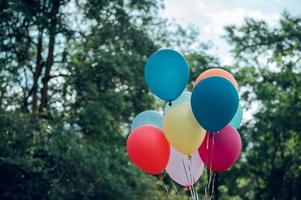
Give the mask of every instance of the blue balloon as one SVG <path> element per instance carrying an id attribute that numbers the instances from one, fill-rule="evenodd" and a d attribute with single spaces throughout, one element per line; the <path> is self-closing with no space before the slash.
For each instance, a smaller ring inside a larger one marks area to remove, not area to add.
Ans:
<path id="1" fill-rule="evenodd" d="M 241 105 L 239 104 L 235 115 L 229 124 L 234 128 L 236 129 L 239 128 L 240 125 L 242 120 L 243 111 Z"/>
<path id="2" fill-rule="evenodd" d="M 190 103 L 191 101 L 191 92 L 184 90 L 186 91 L 183 91 L 181 95 L 178 98 L 171 102 L 171 106 L 169 102 L 167 103 L 166 103 L 165 107 L 164 112 L 167 113 L 169 109 L 178 104 L 182 102 L 186 102 Z"/>
<path id="3" fill-rule="evenodd" d="M 148 86 L 153 93 L 161 99 L 165 101 L 170 101 L 174 100 L 179 97 L 182 92 L 185 88 L 188 82 L 189 78 L 189 68 L 187 63 L 183 55 L 176 51 L 169 49 L 163 49 L 157 51 L 151 55 L 147 62 L 145 66 L 144 75 L 145 73 L 145 79 Z"/>
<path id="4" fill-rule="evenodd" d="M 191 100 L 191 104 L 193 113 L 195 117 L 201 126 L 208 131 L 217 132 L 223 128 L 231 121 L 235 114 L 237 110 L 239 101 L 238 93 L 234 86 L 226 79 L 222 77 L 216 76 L 206 78 L 199 82 L 193 90 Z"/>
<path id="5" fill-rule="evenodd" d="M 163 129 L 163 117 L 159 112 L 152 110 L 149 110 L 142 112 L 135 117 L 132 123 L 131 127 L 131 131 L 132 131 L 137 128 L 143 125 L 152 125 L 157 127 L 161 129 Z"/>

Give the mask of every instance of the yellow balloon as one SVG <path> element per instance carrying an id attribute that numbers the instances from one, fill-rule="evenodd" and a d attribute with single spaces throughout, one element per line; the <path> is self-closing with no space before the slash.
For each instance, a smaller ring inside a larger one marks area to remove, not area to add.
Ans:
<path id="1" fill-rule="evenodd" d="M 195 118 L 192 112 L 191 105 L 187 103 L 183 102 L 183 103 L 178 104 L 173 107 L 169 110 L 164 118 L 163 128 L 165 136 L 169 142 L 175 149 L 184 154 L 190 155 L 196 151 L 204 140 L 206 131 L 201 127 Z"/>

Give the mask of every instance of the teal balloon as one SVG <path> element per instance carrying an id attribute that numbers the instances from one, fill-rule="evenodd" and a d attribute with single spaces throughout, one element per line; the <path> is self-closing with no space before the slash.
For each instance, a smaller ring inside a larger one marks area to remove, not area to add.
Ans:
<path id="1" fill-rule="evenodd" d="M 184 90 L 186 91 L 183 91 L 181 95 L 178 98 L 171 102 L 171 106 L 169 102 L 167 103 L 166 103 L 165 107 L 164 112 L 167 113 L 169 109 L 180 103 L 185 102 L 189 103 L 190 105 L 191 97 L 191 92 Z"/>
<path id="2" fill-rule="evenodd" d="M 196 119 L 203 128 L 208 131 L 214 132 L 216 133 L 227 125 L 233 118 L 237 110 L 239 102 L 239 98 L 238 93 L 236 89 L 231 82 L 226 79 L 222 77 L 217 76 L 213 76 L 204 79 L 197 84 L 193 90 L 191 98 L 191 104 L 193 113 Z"/>
<path id="3" fill-rule="evenodd" d="M 239 128 L 242 120 L 243 112 L 241 105 L 239 103 L 238 108 L 235 115 L 229 124 L 234 128 L 236 129 Z"/>
<path id="4" fill-rule="evenodd" d="M 131 131 L 132 131 L 137 128 L 143 125 L 152 125 L 157 127 L 161 129 L 163 129 L 163 116 L 159 112 L 152 110 L 149 110 L 142 112 L 135 117 L 132 123 L 131 127 Z"/>
<path id="5" fill-rule="evenodd" d="M 152 54 L 146 63 L 144 73 L 146 82 L 152 93 L 154 93 L 156 96 L 165 101 L 171 101 L 177 99 L 185 88 L 188 82 L 189 78 L 189 68 L 187 62 L 182 54 L 174 50 L 168 49 L 161 49 Z"/>

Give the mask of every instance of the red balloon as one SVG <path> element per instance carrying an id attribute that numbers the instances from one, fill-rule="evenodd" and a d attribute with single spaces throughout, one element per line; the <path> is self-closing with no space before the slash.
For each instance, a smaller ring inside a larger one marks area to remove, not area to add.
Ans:
<path id="1" fill-rule="evenodd" d="M 164 170 L 167 165 L 169 159 L 170 153 L 170 146 L 162 131 L 158 128 L 150 125 L 145 125 L 137 128 L 132 131 L 129 136 L 127 142 L 127 149 L 130 160 L 139 168 L 146 173 L 153 174 L 160 174 Z"/>
<path id="2" fill-rule="evenodd" d="M 230 168 L 237 160 L 241 152 L 242 144 L 240 136 L 236 129 L 228 125 L 216 134 L 207 131 L 206 136 L 198 151 L 202 160 L 207 168 L 214 172 L 219 173 L 223 172 Z"/>

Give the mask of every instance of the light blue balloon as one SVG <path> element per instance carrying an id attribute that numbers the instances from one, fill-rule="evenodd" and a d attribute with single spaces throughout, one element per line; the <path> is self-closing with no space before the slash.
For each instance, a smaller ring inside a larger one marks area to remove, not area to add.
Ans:
<path id="1" fill-rule="evenodd" d="M 183 55 L 176 51 L 169 49 L 161 49 L 152 54 L 146 63 L 144 73 L 146 82 L 151 91 L 157 96 L 161 99 L 165 101 L 170 101 L 174 100 L 179 97 L 182 92 L 185 88 L 188 82 L 189 78 L 189 68 L 187 63 Z"/>
<path id="2" fill-rule="evenodd" d="M 191 98 L 191 92 L 184 90 L 186 91 L 183 91 L 181 95 L 175 100 L 171 102 L 171 106 L 169 102 L 167 103 L 166 103 L 165 107 L 164 112 L 167 113 L 169 109 L 170 109 L 176 105 L 182 102 L 186 102 L 190 104 Z"/>
<path id="3" fill-rule="evenodd" d="M 235 129 L 239 128 L 242 120 L 243 111 L 241 106 L 239 103 L 238 108 L 235 115 L 229 124 L 234 128 L 237 128 Z"/>
<path id="4" fill-rule="evenodd" d="M 152 125 L 157 127 L 161 129 L 163 129 L 163 117 L 159 112 L 152 110 L 149 110 L 142 112 L 135 117 L 131 126 L 131 131 L 135 130 L 134 129 L 139 127 L 143 125 Z"/>

